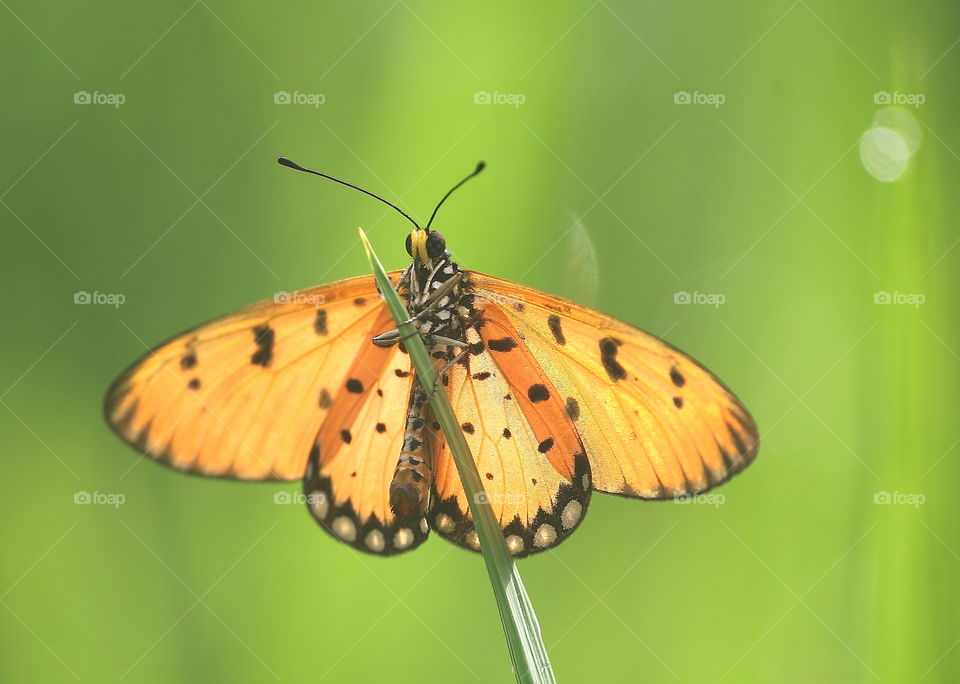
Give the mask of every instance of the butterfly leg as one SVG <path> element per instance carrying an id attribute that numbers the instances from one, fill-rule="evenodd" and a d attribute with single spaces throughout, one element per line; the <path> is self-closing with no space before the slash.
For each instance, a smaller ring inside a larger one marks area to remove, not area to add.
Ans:
<path id="1" fill-rule="evenodd" d="M 401 324 L 413 324 L 420 320 L 436 308 L 443 302 L 445 297 L 451 292 L 462 279 L 462 273 L 458 273 L 440 285 L 433 293 L 424 293 L 418 305 L 424 307 Z"/>
<path id="2" fill-rule="evenodd" d="M 429 348 L 435 345 L 445 345 L 459 347 L 467 347 L 466 343 L 455 339 L 442 336 L 429 335 L 429 334 L 424 335 L 418 332 L 406 336 L 402 336 L 398 329 L 393 329 L 377 336 L 372 339 L 373 344 L 383 347 L 387 347 L 397 344 L 420 334 Z"/>
<path id="3" fill-rule="evenodd" d="M 404 341 L 420 334 L 417 331 L 410 335 L 402 336 L 398 329 L 393 329 L 375 337 L 371 340 L 374 345 L 382 347 L 389 347 Z"/>
<path id="4" fill-rule="evenodd" d="M 426 437 L 426 407 L 427 399 L 419 380 L 415 378 L 411 391 L 401 454 L 389 490 L 390 508 L 399 519 L 422 518 L 427 510 L 429 492 L 432 481 L 430 442 Z"/>
<path id="5" fill-rule="evenodd" d="M 423 307 L 421 311 L 428 311 L 443 303 L 445 297 L 456 288 L 463 278 L 463 272 L 458 272 L 444 281 L 432 280 L 426 291 L 422 294 L 417 302 L 418 308 Z M 433 287 L 433 292 L 428 290 Z"/>

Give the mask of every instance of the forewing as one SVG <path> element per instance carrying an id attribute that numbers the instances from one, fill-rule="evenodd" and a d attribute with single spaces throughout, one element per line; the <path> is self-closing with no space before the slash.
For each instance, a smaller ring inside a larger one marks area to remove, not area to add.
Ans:
<path id="1" fill-rule="evenodd" d="M 343 281 L 267 300 L 214 320 L 167 341 L 145 355 L 114 382 L 105 401 L 105 417 L 117 434 L 145 455 L 180 470 L 206 475 L 253 480 L 292 480 L 302 478 L 310 450 L 337 394 L 345 390 L 347 375 L 360 350 L 371 345 L 369 339 L 393 326 L 370 276 Z M 394 282 L 400 272 L 392 272 Z"/>
<path id="2" fill-rule="evenodd" d="M 722 482 L 747 466 L 755 457 L 760 444 L 756 424 L 743 404 L 716 378 L 686 354 L 646 333 L 591 309 L 539 291 L 482 274 L 468 274 L 477 297 L 496 301 L 557 391 L 585 446 L 591 467 L 594 489 L 629 496 L 660 499 L 699 493 Z"/>

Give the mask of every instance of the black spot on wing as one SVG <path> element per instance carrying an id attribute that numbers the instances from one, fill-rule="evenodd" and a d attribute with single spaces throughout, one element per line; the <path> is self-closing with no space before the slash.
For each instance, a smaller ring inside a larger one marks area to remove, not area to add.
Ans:
<path id="1" fill-rule="evenodd" d="M 201 386 L 201 381 L 196 377 L 191 379 L 188 383 L 188 387 L 192 390 L 198 390 Z"/>
<path id="2" fill-rule="evenodd" d="M 352 440 L 352 435 L 348 429 L 342 429 L 340 434 L 342 439 L 344 443 L 349 444 Z"/>
<path id="3" fill-rule="evenodd" d="M 508 336 L 503 338 L 488 340 L 487 345 L 492 351 L 503 352 L 508 352 L 516 348 L 517 344 L 514 338 Z"/>
<path id="4" fill-rule="evenodd" d="M 552 438 L 548 438 L 538 444 L 538 450 L 542 455 L 550 451 L 554 445 L 554 441 Z"/>
<path id="5" fill-rule="evenodd" d="M 685 383 L 685 379 L 675 366 L 672 366 L 670 370 L 670 377 L 674 385 L 678 387 L 682 387 Z"/>
<path id="6" fill-rule="evenodd" d="M 386 427 L 384 423 L 380 422 L 381 423 L 377 423 L 375 428 L 378 433 L 382 433 L 386 431 Z"/>
<path id="7" fill-rule="evenodd" d="M 349 392 L 358 394 L 362 393 L 364 388 L 362 383 L 359 379 L 351 378 L 346 382 L 346 388 Z"/>
<path id="8" fill-rule="evenodd" d="M 410 372 L 398 368 L 394 370 L 396 376 L 402 378 L 410 376 Z"/>
<path id="9" fill-rule="evenodd" d="M 547 320 L 548 326 L 554 338 L 558 345 L 566 345 L 566 340 L 561 325 L 561 320 L 559 316 L 555 315 L 550 315 Z"/>
<path id="10" fill-rule="evenodd" d="M 566 401 L 566 412 L 568 416 L 571 420 L 575 421 L 579 418 L 580 414 L 580 410 L 578 402 L 572 397 L 568 397 Z"/>
<path id="11" fill-rule="evenodd" d="M 328 409 L 330 406 L 332 401 L 331 396 L 326 388 L 322 388 L 320 392 L 319 397 L 319 407 L 322 409 Z"/>
<path id="12" fill-rule="evenodd" d="M 473 424 L 469 422 L 466 422 L 461 425 L 463 431 L 468 434 L 474 434 L 475 430 Z"/>
<path id="13" fill-rule="evenodd" d="M 488 379 L 491 375 L 491 373 L 486 371 L 475 373 L 472 375 L 472 379 L 479 381 Z"/>
<path id="14" fill-rule="evenodd" d="M 679 409 L 682 408 L 684 403 L 682 397 L 678 396 L 674 396 L 676 397 L 673 397 L 673 402 L 675 406 Z"/>
<path id="15" fill-rule="evenodd" d="M 528 389 L 528 397 L 530 401 L 535 403 L 545 401 L 549 399 L 550 395 L 549 391 L 545 385 L 538 383 L 530 386 Z"/>
<path id="16" fill-rule="evenodd" d="M 361 297 L 360 297 L 353 299 L 353 304 L 358 307 L 362 306 L 366 303 L 366 299 Z"/>
<path id="17" fill-rule="evenodd" d="M 601 362 L 611 380 L 615 382 L 627 377 L 626 372 L 621 364 L 617 360 L 618 347 L 623 344 L 621 340 L 611 337 L 600 339 L 599 346 L 601 357 Z"/>
<path id="18" fill-rule="evenodd" d="M 323 309 L 318 309 L 314 321 L 314 329 L 317 334 L 323 336 L 328 335 L 327 320 L 327 312 Z"/>
<path id="19" fill-rule="evenodd" d="M 257 349 L 251 357 L 251 363 L 255 365 L 259 365 L 265 368 L 268 367 L 272 359 L 274 342 L 274 330 L 268 325 L 265 324 L 257 326 L 253 329 L 254 339 Z"/>
<path id="20" fill-rule="evenodd" d="M 195 367 L 197 363 L 197 358 L 196 354 L 194 350 L 188 350 L 184 356 L 180 359 L 180 365 L 183 370 L 189 370 Z"/>
<path id="21" fill-rule="evenodd" d="M 509 428 L 504 427 L 502 434 L 504 438 L 509 439 L 513 436 Z"/>

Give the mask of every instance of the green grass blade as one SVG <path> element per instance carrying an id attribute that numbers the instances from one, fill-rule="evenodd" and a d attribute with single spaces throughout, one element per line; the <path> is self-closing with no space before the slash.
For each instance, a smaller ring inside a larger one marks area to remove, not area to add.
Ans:
<path id="1" fill-rule="evenodd" d="M 445 392 L 439 391 L 433 394 L 431 406 L 449 445 L 465 490 L 481 545 L 481 551 L 489 574 L 517 681 L 527 683 L 556 682 L 540 634 L 539 624 L 517 568 L 506 547 L 499 525 L 494 517 L 473 458 Z M 376 280 L 388 308 L 397 324 L 421 383 L 426 388 L 434 387 L 436 371 L 422 340 L 411 324 L 400 325 L 410 316 L 363 232 L 358 230 Z"/>

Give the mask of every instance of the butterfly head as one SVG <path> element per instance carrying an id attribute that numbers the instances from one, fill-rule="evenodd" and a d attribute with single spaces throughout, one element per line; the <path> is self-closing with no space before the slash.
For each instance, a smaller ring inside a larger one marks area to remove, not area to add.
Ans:
<path id="1" fill-rule="evenodd" d="M 416 228 L 406 237 L 406 251 L 416 262 L 427 263 L 446 254 L 446 246 L 445 239 L 440 232 Z"/>

